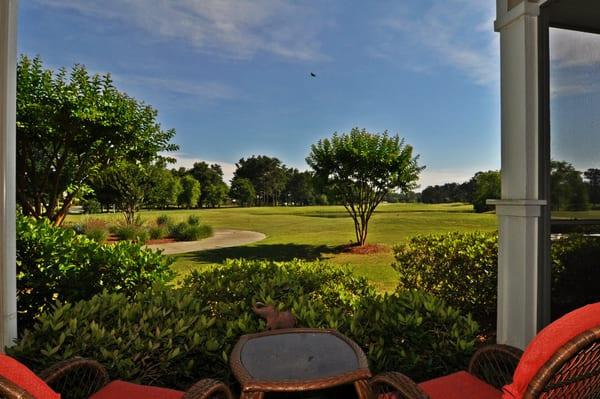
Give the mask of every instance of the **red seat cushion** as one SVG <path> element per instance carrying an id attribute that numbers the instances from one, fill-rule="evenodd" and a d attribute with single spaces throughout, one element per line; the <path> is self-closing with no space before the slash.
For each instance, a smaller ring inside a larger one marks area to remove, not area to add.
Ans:
<path id="1" fill-rule="evenodd" d="M 521 358 L 513 376 L 513 382 L 503 388 L 504 392 L 503 398 L 509 399 L 516 398 L 522 398 L 530 382 L 540 369 L 561 347 L 574 338 L 588 330 L 600 326 L 600 303 L 595 303 L 578 309 L 567 314 L 549 325 L 540 332 L 536 336 L 529 344 Z"/>
<path id="2" fill-rule="evenodd" d="M 502 396 L 502 392 L 489 385 L 483 381 L 464 371 L 460 371 L 452 374 L 423 382 L 419 386 L 433 399 L 500 399 Z"/>
<path id="3" fill-rule="evenodd" d="M 185 394 L 182 392 L 165 388 L 141 385 L 117 380 L 110 383 L 95 394 L 89 399 L 180 399 Z"/>
<path id="4" fill-rule="evenodd" d="M 16 360 L 4 354 L 0 353 L 0 375 L 26 391 L 31 395 L 37 399 L 60 399 L 60 395 L 52 390 L 46 383 L 25 366 Z"/>

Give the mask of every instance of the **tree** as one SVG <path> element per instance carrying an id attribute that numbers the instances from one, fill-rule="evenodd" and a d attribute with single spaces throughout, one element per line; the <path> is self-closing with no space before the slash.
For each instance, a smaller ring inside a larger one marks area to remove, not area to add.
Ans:
<path id="1" fill-rule="evenodd" d="M 589 199 L 592 204 L 600 204 L 600 169 L 590 168 L 584 172 L 584 176 L 587 181 Z"/>
<path id="2" fill-rule="evenodd" d="M 228 186 L 223 182 L 215 183 L 210 186 L 209 187 L 205 200 L 207 205 L 213 208 L 219 207 L 226 201 L 229 190 Z M 202 183 L 200 187 L 203 187 Z"/>
<path id="3" fill-rule="evenodd" d="M 256 192 L 250 180 L 246 178 L 234 178 L 231 183 L 231 187 L 229 193 L 230 198 L 238 202 L 240 206 L 250 206 L 254 204 L 256 197 Z"/>
<path id="4" fill-rule="evenodd" d="M 570 163 L 563 161 L 551 161 L 550 187 L 551 199 L 551 209 L 557 211 L 580 211 L 589 209 L 590 206 L 587 191 L 580 172 L 576 170 Z"/>
<path id="5" fill-rule="evenodd" d="M 413 148 L 397 136 L 390 137 L 386 130 L 383 134 L 368 133 L 365 129 L 353 128 L 349 134 L 340 134 L 334 133 L 332 139 L 324 139 L 311 146 L 311 152 L 305 160 L 314 171 L 317 178 L 329 187 L 330 191 L 337 196 L 353 219 L 357 244 L 364 245 L 367 237 L 369 220 L 378 205 L 391 190 L 408 191 L 415 188 L 419 173 L 423 168 L 417 165 L 418 156 L 413 157 Z"/>
<path id="6" fill-rule="evenodd" d="M 316 196 L 313 181 L 314 178 L 311 172 L 307 171 L 301 172 L 294 168 L 295 169 L 288 169 L 287 173 L 288 175 L 286 187 L 285 186 L 282 202 L 295 205 L 308 205 L 316 203 Z"/>
<path id="7" fill-rule="evenodd" d="M 221 166 L 217 164 L 208 165 L 206 162 L 196 162 L 188 172 L 190 174 L 201 184 L 201 192 L 199 202 L 200 207 L 207 205 L 214 207 L 221 204 L 226 199 L 227 188 L 222 188 L 225 184 L 223 180 L 223 172 Z"/>
<path id="8" fill-rule="evenodd" d="M 170 206 L 177 206 L 179 195 L 182 191 L 182 187 L 180 182 L 180 178 L 170 171 L 162 167 L 157 167 L 154 171 L 153 176 L 154 184 L 148 194 L 148 205 L 163 209 Z"/>
<path id="9" fill-rule="evenodd" d="M 176 150 L 177 146 L 169 143 L 175 130 L 164 131 L 156 121 L 157 113 L 154 109 L 120 92 L 115 88 L 109 75 L 90 75 L 84 67 L 79 65 L 74 66 L 69 74 L 62 68 L 56 73 L 48 69 L 44 69 L 40 58 L 31 59 L 23 55 L 19 60 L 17 68 L 17 179 L 16 188 L 17 200 L 25 215 L 48 218 L 55 224 L 61 224 L 74 200 L 81 194 L 82 188 L 107 165 L 129 160 L 147 163 L 157 158 L 159 152 Z"/>
<path id="10" fill-rule="evenodd" d="M 250 180 L 258 196 L 258 205 L 265 205 L 269 203 L 276 206 L 281 193 L 285 188 L 287 180 L 286 168 L 279 159 L 261 155 L 262 156 L 253 156 L 247 159 L 242 158 L 236 165 L 237 169 L 234 173 L 234 178 L 245 178 Z"/>
<path id="11" fill-rule="evenodd" d="M 103 172 L 100 178 L 103 182 L 103 185 L 112 187 L 114 195 L 113 200 L 117 207 L 124 215 L 126 224 L 135 224 L 135 215 L 147 201 L 148 194 L 152 189 L 154 185 L 154 174 L 156 166 L 150 165 L 145 165 L 133 162 L 123 162 L 109 168 Z"/>
<path id="12" fill-rule="evenodd" d="M 493 206 L 487 205 L 486 202 L 489 199 L 498 199 L 501 195 L 501 176 L 499 171 L 488 171 L 486 172 L 479 172 L 473 177 L 474 185 L 473 203 L 474 211 L 478 213 L 489 211 L 494 209 Z"/>
<path id="13" fill-rule="evenodd" d="M 180 181 L 182 187 L 182 191 L 179 195 L 178 201 L 178 205 L 188 208 L 192 208 L 197 206 L 200 197 L 201 187 L 200 183 L 191 175 L 185 175 Z"/>

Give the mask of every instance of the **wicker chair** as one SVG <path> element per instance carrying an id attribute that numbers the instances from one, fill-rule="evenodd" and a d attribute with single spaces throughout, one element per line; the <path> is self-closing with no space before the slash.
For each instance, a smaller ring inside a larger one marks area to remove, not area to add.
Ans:
<path id="1" fill-rule="evenodd" d="M 96 361 L 80 358 L 75 358 L 58 363 L 44 371 L 37 376 L 24 366 L 8 356 L 0 354 L 0 399 L 108 399 L 233 399 L 233 395 L 227 386 L 217 380 L 209 379 L 200 380 L 185 392 L 177 391 L 165 388 L 141 385 L 120 381 L 109 382 L 108 374 L 103 366 Z"/>
<path id="2" fill-rule="evenodd" d="M 467 372 L 463 371 L 417 384 L 403 374 L 395 372 L 384 373 L 374 377 L 371 382 L 374 392 L 378 394 L 380 399 L 404 398 L 427 399 L 514 399 L 518 398 L 529 399 L 600 399 L 600 302 L 576 310 L 555 321 L 540 332 L 528 346 L 524 353 L 518 349 L 503 345 L 495 345 L 483 348 L 476 352 L 470 362 Z"/>

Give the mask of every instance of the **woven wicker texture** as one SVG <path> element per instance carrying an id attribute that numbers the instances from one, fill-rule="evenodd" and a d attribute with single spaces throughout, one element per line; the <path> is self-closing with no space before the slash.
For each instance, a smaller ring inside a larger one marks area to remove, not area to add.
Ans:
<path id="1" fill-rule="evenodd" d="M 523 352 L 519 349 L 505 345 L 489 345 L 478 350 L 472 357 L 468 369 L 469 373 L 484 381 L 498 389 L 502 389 L 503 386 L 511 382 L 520 358 Z"/>
<path id="2" fill-rule="evenodd" d="M 61 394 L 61 399 L 86 399 L 106 385 L 109 381 L 108 374 L 102 365 L 95 361 L 81 358 L 74 358 L 56 364 L 41 373 L 40 376 L 52 389 Z"/>
<path id="3" fill-rule="evenodd" d="M 386 372 L 373 377 L 370 381 L 372 391 L 376 395 L 392 392 L 397 392 L 402 399 L 428 399 L 429 397 L 413 380 L 401 373 L 397 372 Z"/>
<path id="4" fill-rule="evenodd" d="M 548 364 L 539 373 L 531 383 L 526 397 L 545 399 L 557 398 L 574 399 L 600 399 L 600 328 L 579 336 L 559 351 Z"/>
<path id="5" fill-rule="evenodd" d="M 220 381 L 212 379 L 204 379 L 199 381 L 186 391 L 182 399 L 234 399 L 234 396 L 228 387 Z"/>

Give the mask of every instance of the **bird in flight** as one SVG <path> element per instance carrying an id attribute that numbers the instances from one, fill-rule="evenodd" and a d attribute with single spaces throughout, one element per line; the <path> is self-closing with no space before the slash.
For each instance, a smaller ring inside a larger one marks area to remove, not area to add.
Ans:
<path id="1" fill-rule="evenodd" d="M 316 74 L 312 72 L 311 71 L 310 76 L 314 78 L 315 76 L 316 78 Z"/>

